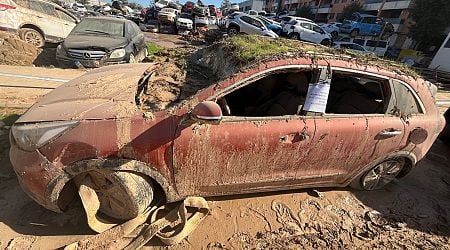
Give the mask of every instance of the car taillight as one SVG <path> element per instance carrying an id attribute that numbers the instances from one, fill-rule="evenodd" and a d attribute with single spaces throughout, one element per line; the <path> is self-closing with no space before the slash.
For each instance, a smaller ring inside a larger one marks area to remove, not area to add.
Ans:
<path id="1" fill-rule="evenodd" d="M 0 3 L 0 11 L 5 11 L 9 9 L 15 9 L 16 7 L 11 5 L 5 4 Z"/>

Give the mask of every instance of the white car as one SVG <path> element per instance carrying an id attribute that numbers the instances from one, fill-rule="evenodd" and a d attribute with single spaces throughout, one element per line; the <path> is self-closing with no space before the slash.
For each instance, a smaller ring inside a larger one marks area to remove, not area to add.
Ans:
<path id="1" fill-rule="evenodd" d="M 161 10 L 166 7 L 169 3 L 173 2 L 175 1 L 167 0 L 160 0 L 156 2 L 155 1 L 154 5 L 157 10 Z"/>
<path id="2" fill-rule="evenodd" d="M 196 15 L 195 20 L 196 27 L 204 27 L 209 25 L 209 21 L 207 17 L 201 16 L 197 16 Z"/>
<path id="3" fill-rule="evenodd" d="M 85 6 L 83 4 L 75 2 L 76 3 L 72 3 L 71 8 L 76 11 L 81 12 L 87 12 L 87 10 Z"/>
<path id="4" fill-rule="evenodd" d="M 342 24 L 343 23 L 336 22 L 332 22 L 330 23 L 321 25 L 321 26 L 326 32 L 330 33 L 333 37 L 337 37 L 339 32 L 339 29 Z"/>
<path id="5" fill-rule="evenodd" d="M 0 30 L 4 30 L 18 33 L 21 39 L 38 47 L 44 46 L 45 42 L 60 42 L 67 37 L 71 30 L 75 27 L 79 20 L 69 12 L 58 5 L 46 1 L 36 0 L 22 0 L 18 1 L 14 0 L 2 0 L 0 7 Z"/>
<path id="6" fill-rule="evenodd" d="M 313 22 L 312 20 L 306 18 L 291 16 L 285 16 L 279 19 L 281 20 L 280 24 L 283 29 L 282 32 L 283 34 L 287 34 L 288 33 L 286 28 L 284 27 L 291 22 L 291 21 L 296 20 L 304 21 Z"/>
<path id="7" fill-rule="evenodd" d="M 292 20 L 289 24 L 284 27 L 288 27 L 287 32 L 287 36 L 292 39 L 302 40 L 314 43 L 326 45 L 330 44 L 332 40 L 332 36 L 315 23 L 307 21 Z"/>
<path id="8" fill-rule="evenodd" d="M 244 13 L 236 12 L 229 16 L 227 22 L 226 27 L 229 35 L 235 35 L 239 33 L 252 34 L 270 37 L 273 38 L 278 38 L 278 35 L 274 32 L 266 27 L 262 21 L 252 16 L 248 15 Z"/>
<path id="9" fill-rule="evenodd" d="M 175 9 L 169 8 L 163 8 L 162 10 L 158 12 L 157 18 L 160 23 L 174 23 L 177 16 L 179 11 Z"/>
<path id="10" fill-rule="evenodd" d="M 215 16 L 208 16 L 208 21 L 209 25 L 217 25 L 217 20 Z"/>
<path id="11" fill-rule="evenodd" d="M 350 42 L 334 42 L 334 43 L 333 47 L 337 49 L 347 49 L 358 53 L 367 54 L 371 54 L 375 55 L 376 54 L 367 50 L 362 46 L 358 44 Z"/>
<path id="12" fill-rule="evenodd" d="M 181 29 L 190 30 L 193 28 L 192 14 L 188 13 L 181 13 L 178 17 L 176 23 L 178 29 L 181 30 Z"/>

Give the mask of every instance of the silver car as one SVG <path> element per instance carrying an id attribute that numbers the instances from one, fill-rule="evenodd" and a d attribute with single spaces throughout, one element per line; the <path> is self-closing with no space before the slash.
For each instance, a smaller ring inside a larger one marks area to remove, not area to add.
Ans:
<path id="1" fill-rule="evenodd" d="M 262 21 L 254 17 L 244 13 L 236 12 L 231 15 L 228 18 L 226 26 L 229 35 L 234 35 L 240 33 L 251 34 L 265 36 L 273 38 L 278 38 L 277 34 L 266 27 Z"/>

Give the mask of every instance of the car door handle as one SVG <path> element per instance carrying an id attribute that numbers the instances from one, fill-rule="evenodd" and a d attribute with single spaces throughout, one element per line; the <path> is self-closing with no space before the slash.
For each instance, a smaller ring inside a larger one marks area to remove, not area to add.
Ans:
<path id="1" fill-rule="evenodd" d="M 386 138 L 394 137 L 402 134 L 402 131 L 397 129 L 389 128 L 391 129 L 384 130 L 377 134 L 380 136 Z"/>

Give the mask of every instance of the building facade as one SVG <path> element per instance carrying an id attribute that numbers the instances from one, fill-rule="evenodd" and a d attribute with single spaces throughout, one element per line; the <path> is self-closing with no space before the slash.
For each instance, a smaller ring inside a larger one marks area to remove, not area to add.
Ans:
<path id="1" fill-rule="evenodd" d="M 266 5 L 266 1 L 264 0 L 248 0 L 240 3 L 239 4 L 239 10 L 242 12 L 246 12 L 249 10 L 261 11 L 265 9 Z"/>
<path id="2" fill-rule="evenodd" d="M 409 47 L 412 42 L 407 36 L 411 22 L 409 18 L 411 3 L 412 5 L 413 0 L 266 0 L 265 10 L 269 12 L 277 12 L 279 1 L 281 1 L 281 7 L 280 11 L 288 11 L 290 15 L 294 15 L 297 9 L 304 6 L 309 6 L 312 10 L 316 22 L 321 22 L 325 23 L 330 22 L 334 22 L 339 20 L 345 7 L 355 1 L 361 3 L 366 14 L 378 15 L 378 13 L 381 9 L 379 16 L 392 23 L 395 29 L 395 34 L 389 39 L 392 47 L 399 48 Z"/>

